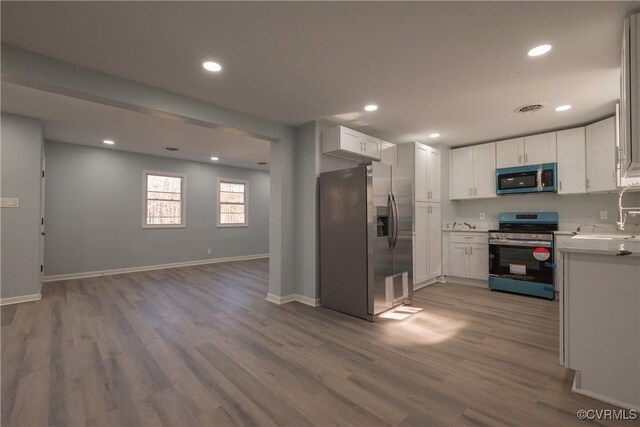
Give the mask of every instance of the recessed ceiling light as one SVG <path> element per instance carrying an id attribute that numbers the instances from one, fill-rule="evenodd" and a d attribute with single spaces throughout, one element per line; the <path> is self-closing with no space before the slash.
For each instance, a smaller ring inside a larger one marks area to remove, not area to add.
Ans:
<path id="1" fill-rule="evenodd" d="M 214 156 L 210 158 L 212 161 L 218 161 L 219 159 L 220 158 Z"/>
<path id="2" fill-rule="evenodd" d="M 109 145 L 113 145 L 116 143 L 112 140 L 103 140 L 103 143 Z"/>
<path id="3" fill-rule="evenodd" d="M 376 111 L 378 108 L 378 106 L 373 104 L 369 104 L 364 107 L 364 110 L 369 112 Z"/>
<path id="4" fill-rule="evenodd" d="M 437 138 L 441 136 L 439 133 L 433 133 L 428 136 L 431 138 Z"/>
<path id="5" fill-rule="evenodd" d="M 203 68 L 204 68 L 208 71 L 214 72 L 218 72 L 222 70 L 222 66 L 219 63 L 211 61 L 207 61 L 203 63 Z"/>
<path id="6" fill-rule="evenodd" d="M 544 45 L 540 45 L 533 48 L 528 51 L 528 55 L 534 57 L 546 54 L 547 53 L 553 48 L 550 44 L 542 44 Z"/>
<path id="7" fill-rule="evenodd" d="M 559 112 L 566 111 L 572 108 L 572 106 L 570 105 L 562 105 L 555 108 L 555 111 Z"/>

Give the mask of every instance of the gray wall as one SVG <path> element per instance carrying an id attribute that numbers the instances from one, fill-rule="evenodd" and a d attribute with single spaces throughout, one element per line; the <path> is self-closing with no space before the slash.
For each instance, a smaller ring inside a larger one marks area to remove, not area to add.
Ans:
<path id="1" fill-rule="evenodd" d="M 269 253 L 269 174 L 261 171 L 165 158 L 65 143 L 46 141 L 45 148 L 47 174 L 46 181 L 45 221 L 47 229 L 45 244 L 45 275 L 54 275 L 216 258 Z M 155 229 L 142 229 L 142 172 L 148 170 L 182 173 L 187 174 L 187 228 Z M 217 178 L 249 179 L 249 227 L 216 228 Z M 206 254 L 210 247 L 212 254 Z"/>
<path id="2" fill-rule="evenodd" d="M 241 113 L 135 82 L 91 70 L 4 44 L 1 49 L 2 75 L 3 80 L 60 94 L 76 97 L 175 120 L 185 120 L 206 126 L 210 126 L 235 132 L 244 132 L 256 137 L 272 141 L 271 147 L 269 264 L 269 293 L 276 296 L 290 295 L 295 290 L 297 251 L 295 236 L 295 218 L 296 202 L 294 193 L 297 179 L 295 175 L 295 129 L 284 124 Z"/>
<path id="3" fill-rule="evenodd" d="M 480 213 L 485 213 L 485 221 L 497 221 L 498 212 L 519 211 L 558 211 L 561 223 L 607 223 L 614 224 L 617 220 L 617 211 L 618 197 L 617 193 L 609 194 L 565 195 L 549 194 L 511 195 L 488 199 L 456 201 L 450 201 L 449 173 L 450 169 L 450 149 L 445 146 L 436 146 L 442 152 L 442 192 L 443 196 L 442 221 L 467 220 L 480 221 Z M 640 193 L 626 195 L 624 204 L 628 205 L 640 202 Z M 601 210 L 608 210 L 608 220 L 601 220 L 599 215 Z M 636 222 L 630 218 L 629 223 Z"/>
<path id="4" fill-rule="evenodd" d="M 35 119 L 5 114 L 1 115 L 2 120 L 0 144 L 1 170 L 1 197 L 19 197 L 19 208 L 1 208 L 1 276 L 0 295 L 2 299 L 6 298 L 38 294 L 40 290 L 40 234 L 40 177 L 43 140 L 41 123 Z"/>

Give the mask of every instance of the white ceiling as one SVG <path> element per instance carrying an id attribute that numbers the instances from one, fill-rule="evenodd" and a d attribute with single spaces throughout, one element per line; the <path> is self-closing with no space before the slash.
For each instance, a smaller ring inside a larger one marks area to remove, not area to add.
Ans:
<path id="1" fill-rule="evenodd" d="M 581 124 L 613 113 L 618 91 L 622 22 L 625 15 L 640 3 L 636 2 L 255 2 L 2 2 L 2 40 L 7 43 L 93 69 L 144 83 L 243 112 L 294 125 L 317 119 L 332 119 L 393 141 L 428 140 L 427 135 L 438 130 L 443 135 L 438 142 L 451 145 L 485 141 Z M 533 115 L 517 116 L 512 110 L 528 103 L 545 103 L 547 108 Z M 526 50 L 540 43 L 553 43 L 554 49 L 545 57 L 529 58 Z M 218 60 L 224 68 L 220 74 L 207 74 L 200 66 L 204 59 Z M 372 102 L 380 105 L 379 111 L 364 114 L 361 107 Z M 569 103 L 575 107 L 563 114 L 552 111 L 555 106 Z"/>
<path id="2" fill-rule="evenodd" d="M 2 98 L 1 111 L 41 119 L 46 139 L 168 157 L 263 170 L 269 170 L 269 165 L 256 165 L 260 161 L 269 162 L 270 152 L 270 142 L 214 129 L 166 119 L 83 100 L 15 85 L 4 82 L 1 84 Z M 115 145 L 109 146 L 103 143 L 104 138 L 115 140 Z M 165 147 L 175 147 L 180 149 L 176 152 L 168 152 Z M 215 155 L 221 160 L 214 162 L 209 159 Z"/>

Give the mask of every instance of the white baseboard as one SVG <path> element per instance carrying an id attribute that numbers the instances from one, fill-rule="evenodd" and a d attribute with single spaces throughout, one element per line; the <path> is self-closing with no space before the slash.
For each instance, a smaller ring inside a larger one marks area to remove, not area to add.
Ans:
<path id="1" fill-rule="evenodd" d="M 86 278 L 129 273 L 148 271 L 172 268 L 192 266 L 238 261 L 268 258 L 270 254 L 256 254 L 254 255 L 239 256 L 209 259 L 171 263 L 146 266 L 130 267 L 115 269 L 75 273 L 55 275 L 45 276 L 43 279 L 44 282 L 50 282 Z"/>
<path id="2" fill-rule="evenodd" d="M 5 298 L 1 298 L 0 301 L 0 306 L 8 305 L 27 302 L 36 301 L 41 299 L 41 294 L 39 293 L 37 294 L 36 294 L 20 296 Z"/>
<path id="3" fill-rule="evenodd" d="M 586 396 L 615 406 L 632 410 L 640 411 L 640 406 L 636 406 L 631 403 L 624 402 L 604 396 L 598 393 L 583 389 L 578 388 L 576 384 L 577 371 L 573 381 L 572 388 L 572 392 Z"/>
<path id="4" fill-rule="evenodd" d="M 278 296 L 268 293 L 267 297 L 267 301 L 277 304 L 284 304 L 296 301 L 297 302 L 314 307 L 318 307 L 320 304 L 319 298 L 313 298 L 297 294 L 291 294 L 284 296 Z"/>
<path id="5" fill-rule="evenodd" d="M 482 280 L 476 279 L 464 278 L 453 276 L 446 276 L 446 283 L 456 283 L 471 286 L 479 287 L 488 289 L 488 280 Z"/>
<path id="6" fill-rule="evenodd" d="M 414 291 L 414 292 L 425 287 L 433 284 L 437 282 L 437 279 L 433 278 L 435 279 L 428 280 L 424 282 L 417 284 L 415 284 L 413 289 Z"/>

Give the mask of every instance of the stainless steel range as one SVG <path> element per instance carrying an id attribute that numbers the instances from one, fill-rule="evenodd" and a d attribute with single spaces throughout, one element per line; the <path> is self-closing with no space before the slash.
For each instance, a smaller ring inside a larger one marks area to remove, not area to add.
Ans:
<path id="1" fill-rule="evenodd" d="M 499 213 L 499 229 L 489 231 L 489 289 L 504 291 L 555 299 L 554 274 L 555 269 L 554 254 L 554 238 L 553 231 L 558 230 L 558 212 L 550 212 L 528 213 L 524 212 Z"/>

